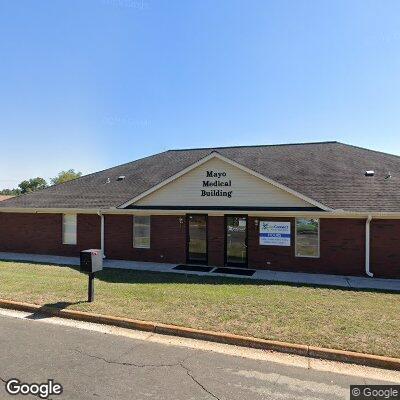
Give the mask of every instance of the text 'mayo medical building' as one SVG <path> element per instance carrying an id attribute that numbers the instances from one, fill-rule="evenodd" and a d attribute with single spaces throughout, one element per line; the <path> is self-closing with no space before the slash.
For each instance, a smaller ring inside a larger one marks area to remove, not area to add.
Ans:
<path id="1" fill-rule="evenodd" d="M 260 269 L 398 278 L 400 274 L 400 157 L 335 142 L 171 150 L 79 178 L 69 182 L 0 202 L 0 251 L 75 256 L 83 249 L 101 248 L 108 259 L 177 263 L 206 264 L 213 266 L 236 266 Z"/>

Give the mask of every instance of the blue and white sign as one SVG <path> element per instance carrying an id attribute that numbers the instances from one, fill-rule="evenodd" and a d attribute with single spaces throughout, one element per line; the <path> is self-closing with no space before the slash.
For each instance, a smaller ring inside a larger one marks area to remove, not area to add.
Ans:
<path id="1" fill-rule="evenodd" d="M 259 241 L 260 245 L 283 246 L 291 246 L 291 223 L 289 222 L 263 221 L 261 221 L 259 226 L 260 230 L 259 235 Z"/>

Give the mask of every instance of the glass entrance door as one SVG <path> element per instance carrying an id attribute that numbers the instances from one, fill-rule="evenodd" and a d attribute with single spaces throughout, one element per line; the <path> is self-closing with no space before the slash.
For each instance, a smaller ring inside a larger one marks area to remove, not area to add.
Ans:
<path id="1" fill-rule="evenodd" d="M 226 226 L 226 265 L 236 266 L 240 266 L 244 267 L 247 266 L 247 216 L 225 216 Z"/>
<path id="2" fill-rule="evenodd" d="M 203 264 L 207 264 L 207 215 L 201 214 L 194 214 L 190 215 L 187 215 L 187 263 Z"/>

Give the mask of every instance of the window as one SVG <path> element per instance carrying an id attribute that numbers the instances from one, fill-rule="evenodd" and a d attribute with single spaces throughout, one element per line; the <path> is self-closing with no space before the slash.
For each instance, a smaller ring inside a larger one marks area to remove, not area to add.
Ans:
<path id="1" fill-rule="evenodd" d="M 78 244 L 77 243 L 77 215 L 75 214 L 63 214 L 63 223 L 62 238 L 63 244 L 74 245 Z"/>
<path id="2" fill-rule="evenodd" d="M 319 219 L 309 218 L 296 218 L 296 257 L 311 257 L 318 258 L 320 255 L 320 251 L 319 247 L 320 242 L 319 233 Z"/>
<path id="3" fill-rule="evenodd" d="M 150 248 L 150 216 L 134 216 L 133 227 L 133 246 L 136 248 Z"/>

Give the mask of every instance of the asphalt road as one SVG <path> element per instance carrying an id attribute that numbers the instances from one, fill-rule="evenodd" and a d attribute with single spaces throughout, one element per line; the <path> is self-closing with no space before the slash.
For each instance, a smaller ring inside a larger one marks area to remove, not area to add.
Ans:
<path id="1" fill-rule="evenodd" d="M 3 382 L 15 377 L 24 382 L 45 382 L 50 378 L 63 385 L 64 393 L 51 399 L 130 399 L 169 399 L 173 400 L 204 399 L 234 400 L 239 399 L 344 399 L 349 397 L 349 384 L 377 384 L 386 382 L 331 372 L 325 372 L 262 360 L 257 360 L 193 348 L 188 348 L 81 329 L 75 327 L 46 323 L 33 319 L 21 319 L 0 315 L 0 378 Z M 0 382 L 0 399 L 28 399 L 34 396 L 11 396 L 6 393 L 4 383 Z"/>

